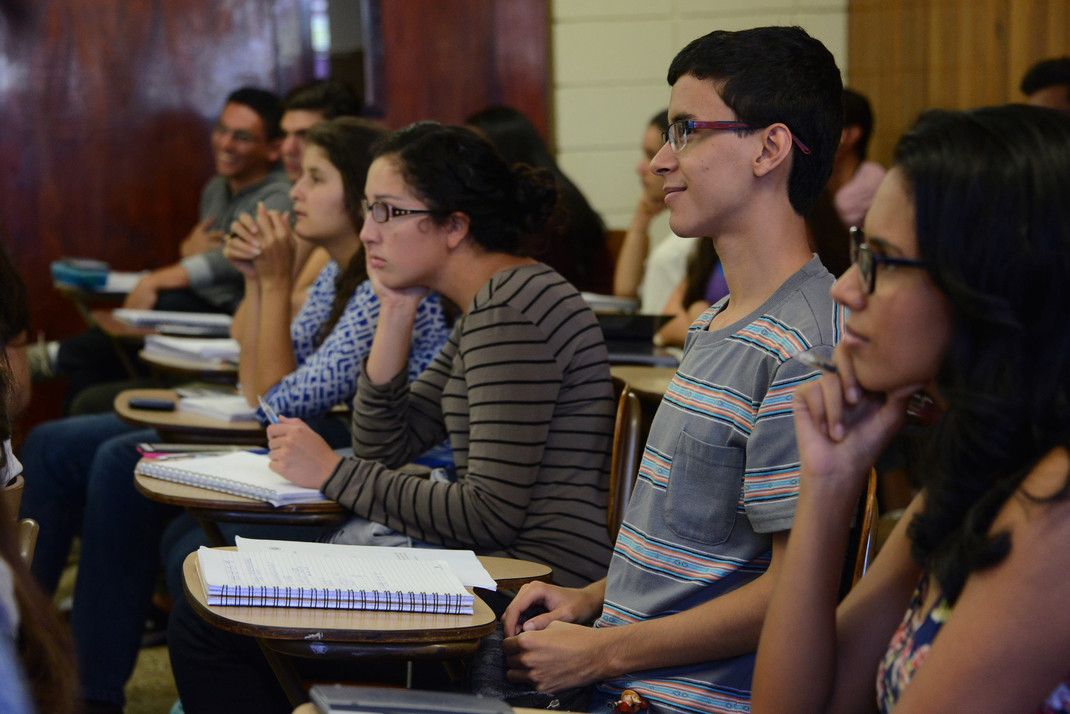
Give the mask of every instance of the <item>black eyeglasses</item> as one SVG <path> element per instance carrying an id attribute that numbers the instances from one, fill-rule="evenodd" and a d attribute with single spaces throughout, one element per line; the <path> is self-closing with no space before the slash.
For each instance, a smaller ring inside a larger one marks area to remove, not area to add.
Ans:
<path id="1" fill-rule="evenodd" d="M 719 131 L 732 130 L 748 130 L 752 127 L 747 123 L 735 121 L 695 121 L 688 120 L 671 123 L 666 132 L 662 133 L 663 141 L 669 144 L 674 154 L 680 152 L 687 144 L 688 136 L 698 129 L 703 129 Z M 811 150 L 792 134 L 792 142 L 806 155 L 811 154 Z"/>
<path id="2" fill-rule="evenodd" d="M 407 209 L 396 207 L 386 203 L 379 201 L 370 204 L 366 199 L 362 199 L 362 208 L 365 216 L 370 216 L 376 222 L 382 224 L 394 218 L 418 214 L 429 214 L 433 212 L 429 209 Z"/>
<path id="3" fill-rule="evenodd" d="M 876 268 L 880 264 L 905 267 L 924 268 L 925 264 L 919 260 L 892 257 L 873 253 L 867 244 L 865 238 L 865 233 L 861 227 L 854 226 L 849 229 L 851 244 L 851 260 L 857 266 L 862 287 L 865 294 L 869 295 L 873 293 L 875 288 Z"/>

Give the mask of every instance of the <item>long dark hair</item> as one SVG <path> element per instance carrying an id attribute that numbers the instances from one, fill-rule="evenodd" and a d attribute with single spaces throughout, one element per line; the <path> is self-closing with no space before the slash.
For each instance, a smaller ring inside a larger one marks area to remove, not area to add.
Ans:
<path id="1" fill-rule="evenodd" d="M 390 157 L 410 190 L 429 207 L 431 220 L 442 226 L 455 211 L 465 214 L 469 220 L 469 234 L 485 251 L 524 255 L 525 239 L 543 229 L 554 210 L 557 196 L 553 175 L 549 171 L 519 163 L 510 167 L 498 151 L 485 139 L 468 128 L 442 125 L 436 122 L 420 122 L 404 128 L 386 137 L 373 148 L 375 157 Z"/>
<path id="2" fill-rule="evenodd" d="M 40 589 L 19 552 L 14 523 L 6 509 L 0 509 L 0 557 L 11 570 L 15 595 L 20 617 L 18 651 L 31 692 L 39 711 L 63 714 L 75 711 L 77 694 L 76 664 L 69 632 L 61 623 L 51 599 Z M 0 443 L 11 437 L 10 393 L 13 387 L 6 351 L 12 339 L 29 331 L 29 316 L 25 286 L 2 244 L 0 244 Z M 0 448 L 0 467 L 7 467 L 6 450 Z"/>
<path id="3" fill-rule="evenodd" d="M 344 208 L 358 234 L 364 222 L 361 204 L 367 172 L 372 160 L 371 146 L 385 134 L 385 130 L 365 120 L 353 117 L 341 117 L 328 121 L 319 123 L 310 128 L 306 135 L 307 145 L 322 149 L 331 163 L 339 172 L 343 181 Z M 335 284 L 335 296 L 329 316 L 316 333 L 314 342 L 317 346 L 328 336 L 344 313 L 349 300 L 359 285 L 368 277 L 362 243 L 349 261 L 338 274 Z"/>
<path id="4" fill-rule="evenodd" d="M 1070 182 L 1070 119 L 1051 110 L 1013 105 L 962 112 L 926 112 L 898 144 L 894 160 L 913 191 L 918 249 L 935 285 L 947 296 L 953 316 L 952 336 L 935 385 L 948 406 L 931 437 L 921 476 L 926 489 L 925 507 L 909 528 L 914 559 L 933 573 L 949 600 L 954 603 L 970 573 L 1000 563 L 1012 546 L 1008 532 L 988 534 L 995 516 L 1039 460 L 1052 449 L 1070 444 L 1070 331 L 1064 309 L 1070 302 L 1070 209 L 1065 194 Z M 1066 483 L 1054 499 L 1065 499 L 1070 491 Z"/>

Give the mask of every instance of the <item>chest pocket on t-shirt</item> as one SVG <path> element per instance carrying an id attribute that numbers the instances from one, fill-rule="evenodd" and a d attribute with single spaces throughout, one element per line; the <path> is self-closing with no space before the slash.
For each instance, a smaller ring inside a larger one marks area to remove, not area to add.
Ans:
<path id="1" fill-rule="evenodd" d="M 664 514 L 666 525 L 677 535 L 691 540 L 708 544 L 721 544 L 729 538 L 735 523 L 744 467 L 744 450 L 740 448 L 708 445 L 686 433 L 680 433 L 670 468 Z"/>

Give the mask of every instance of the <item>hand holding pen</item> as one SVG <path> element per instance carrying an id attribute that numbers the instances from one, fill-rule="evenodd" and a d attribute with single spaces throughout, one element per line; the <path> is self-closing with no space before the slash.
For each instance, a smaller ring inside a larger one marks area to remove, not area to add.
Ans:
<path id="1" fill-rule="evenodd" d="M 261 410 L 271 424 L 280 424 L 280 419 L 278 413 L 267 403 L 263 400 L 262 396 L 258 395 L 257 398 L 259 406 Z"/>

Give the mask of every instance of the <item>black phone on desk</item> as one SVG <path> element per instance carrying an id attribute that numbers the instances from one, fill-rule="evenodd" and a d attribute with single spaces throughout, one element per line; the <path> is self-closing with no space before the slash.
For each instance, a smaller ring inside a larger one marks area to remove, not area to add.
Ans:
<path id="1" fill-rule="evenodd" d="M 175 401 L 172 399 L 146 398 L 142 397 L 131 397 L 128 402 L 129 408 L 157 411 L 174 411 L 176 407 Z"/>
<path id="2" fill-rule="evenodd" d="M 333 684 L 329 685 L 314 685 L 309 692 L 311 700 L 321 714 L 512 714 L 513 708 L 500 700 L 482 697 L 473 694 Z"/>

